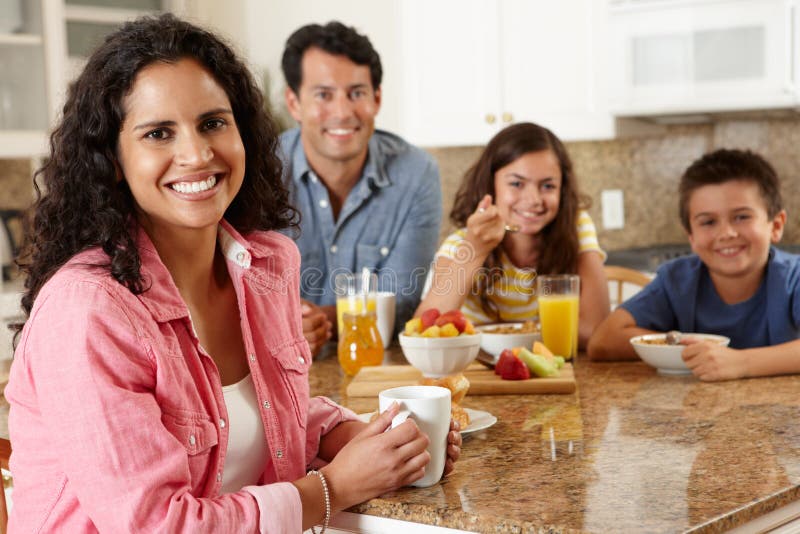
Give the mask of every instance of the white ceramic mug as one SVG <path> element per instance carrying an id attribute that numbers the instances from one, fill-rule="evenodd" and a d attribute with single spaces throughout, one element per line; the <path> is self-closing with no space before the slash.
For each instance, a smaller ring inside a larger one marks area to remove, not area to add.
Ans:
<path id="1" fill-rule="evenodd" d="M 445 467 L 447 443 L 447 436 L 450 428 L 451 412 L 451 395 L 448 389 L 436 386 L 403 386 L 385 390 L 379 393 L 379 409 L 382 413 L 395 401 L 399 404 L 401 412 L 392 420 L 392 428 L 402 423 L 408 418 L 412 418 L 423 433 L 429 437 L 429 445 L 427 449 L 431 458 L 429 463 L 425 468 L 425 475 L 410 485 L 418 487 L 427 487 L 436 484 L 441 478 Z"/>
<path id="2" fill-rule="evenodd" d="M 393 339 L 395 325 L 396 303 L 396 297 L 394 292 L 382 291 L 376 293 L 376 304 L 377 326 L 382 339 L 384 348 L 388 347 Z"/>

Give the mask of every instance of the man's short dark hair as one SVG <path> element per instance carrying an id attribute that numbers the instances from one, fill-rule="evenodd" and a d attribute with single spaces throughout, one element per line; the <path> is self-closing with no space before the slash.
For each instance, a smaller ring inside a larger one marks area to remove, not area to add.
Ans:
<path id="1" fill-rule="evenodd" d="M 344 55 L 355 64 L 369 67 L 373 89 L 379 89 L 382 78 L 382 68 L 380 58 L 367 37 L 358 33 L 353 27 L 349 27 L 337 21 L 331 21 L 325 25 L 311 24 L 302 27 L 294 32 L 287 40 L 282 59 L 282 68 L 287 84 L 296 95 L 302 82 L 302 59 L 305 52 L 310 48 L 318 48 L 332 55 Z"/>
<path id="2" fill-rule="evenodd" d="M 720 149 L 703 156 L 690 165 L 681 178 L 679 189 L 679 207 L 681 223 L 687 232 L 691 232 L 689 208 L 689 201 L 693 192 L 703 186 L 720 184 L 731 181 L 742 181 L 756 184 L 765 203 L 768 217 L 772 220 L 782 209 L 782 202 L 779 176 L 767 160 L 750 150 Z"/>

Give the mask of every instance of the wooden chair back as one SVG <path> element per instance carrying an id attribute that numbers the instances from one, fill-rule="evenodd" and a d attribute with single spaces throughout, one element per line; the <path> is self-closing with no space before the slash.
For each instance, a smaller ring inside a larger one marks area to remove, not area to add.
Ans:
<path id="1" fill-rule="evenodd" d="M 640 271 L 620 266 L 607 265 L 604 268 L 607 280 L 611 283 L 609 287 L 611 292 L 610 296 L 613 307 L 623 302 L 623 292 L 625 284 L 631 284 L 640 288 L 646 286 L 651 280 L 650 276 Z M 616 298 L 614 298 L 614 291 L 612 287 L 616 290 Z"/>

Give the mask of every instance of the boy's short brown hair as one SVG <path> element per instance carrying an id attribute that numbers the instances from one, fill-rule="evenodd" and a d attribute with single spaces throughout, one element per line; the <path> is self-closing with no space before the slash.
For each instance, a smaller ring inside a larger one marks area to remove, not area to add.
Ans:
<path id="1" fill-rule="evenodd" d="M 782 200 L 780 190 L 780 181 L 773 167 L 761 156 L 749 150 L 725 149 L 720 149 L 704 155 L 689 166 L 681 177 L 679 188 L 679 210 L 681 223 L 687 232 L 691 233 L 689 214 L 689 201 L 693 192 L 701 187 L 708 185 L 714 185 L 737 180 L 755 183 L 758 187 L 765 205 L 770 220 L 782 210 Z"/>

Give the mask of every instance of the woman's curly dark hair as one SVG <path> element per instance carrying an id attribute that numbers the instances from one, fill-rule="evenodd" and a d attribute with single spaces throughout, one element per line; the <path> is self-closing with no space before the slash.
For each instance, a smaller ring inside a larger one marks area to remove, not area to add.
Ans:
<path id="1" fill-rule="evenodd" d="M 125 24 L 110 36 L 94 51 L 79 77 L 70 85 L 60 122 L 50 136 L 50 157 L 35 176 L 36 201 L 32 209 L 33 214 L 26 230 L 26 247 L 19 262 L 26 278 L 22 307 L 28 317 L 34 301 L 45 282 L 74 255 L 90 247 L 100 246 L 109 257 L 106 267 L 117 281 L 136 294 L 146 291 L 140 271 L 141 264 L 135 241 L 137 226 L 133 198 L 124 180 L 117 180 L 117 147 L 119 135 L 125 117 L 123 100 L 130 91 L 139 71 L 153 62 L 174 63 L 184 58 L 193 58 L 208 70 L 227 94 L 246 153 L 246 165 L 243 184 L 224 216 L 241 233 L 257 230 L 275 230 L 296 225 L 297 213 L 289 204 L 289 194 L 282 181 L 282 164 L 276 153 L 278 140 L 276 126 L 264 110 L 262 95 L 248 70 L 227 44 L 211 33 L 168 14 L 155 17 L 144 17 Z"/>
<path id="2" fill-rule="evenodd" d="M 526 154 L 546 150 L 552 151 L 558 160 L 562 178 L 559 206 L 556 218 L 541 231 L 541 251 L 536 268 L 537 274 L 575 273 L 577 269 L 579 241 L 576 224 L 579 209 L 588 208 L 591 203 L 590 199 L 579 194 L 578 185 L 568 153 L 562 142 L 548 129 L 533 123 L 519 123 L 504 128 L 491 139 L 476 163 L 467 171 L 456 195 L 450 215 L 451 223 L 460 228 L 465 227 L 467 219 L 476 209 L 481 199 L 487 194 L 495 198 L 495 172 Z M 483 311 L 490 317 L 498 318 L 498 312 L 486 295 L 494 282 L 502 273 L 500 257 L 501 247 L 497 247 L 486 259 L 483 266 L 488 276 L 479 277 L 473 291 L 479 295 Z"/>

